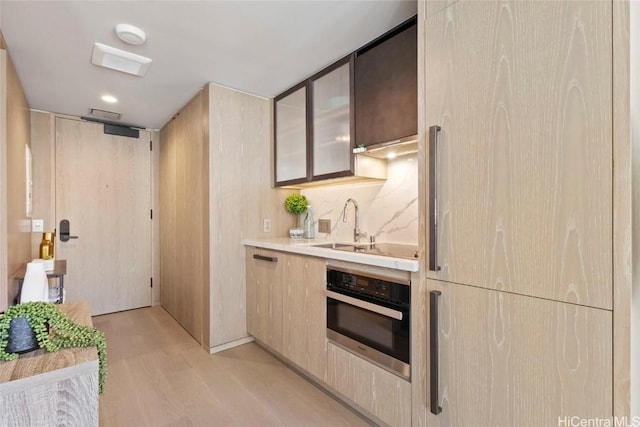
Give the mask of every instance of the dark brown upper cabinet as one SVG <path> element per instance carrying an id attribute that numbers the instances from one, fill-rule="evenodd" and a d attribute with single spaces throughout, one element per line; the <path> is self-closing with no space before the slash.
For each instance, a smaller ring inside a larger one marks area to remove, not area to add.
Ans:
<path id="1" fill-rule="evenodd" d="M 275 186 L 291 185 L 306 182 L 308 177 L 308 153 L 307 149 L 308 129 L 307 105 L 309 99 L 307 82 L 303 82 L 280 95 L 274 99 L 275 144 L 274 148 L 275 174 Z"/>
<path id="2" fill-rule="evenodd" d="M 275 98 L 275 186 L 294 186 L 317 181 L 345 177 L 354 176 L 354 161 L 351 142 L 353 131 L 353 53 L 321 71 Z"/>
<path id="3" fill-rule="evenodd" d="M 417 135 L 417 18 L 414 17 L 358 50 L 355 57 L 355 130 L 354 147 L 367 146 L 403 139 Z"/>
<path id="4" fill-rule="evenodd" d="M 311 98 L 310 119 L 311 130 L 310 135 L 311 151 L 311 180 L 321 180 L 354 175 L 352 148 L 353 122 L 352 118 L 353 108 L 353 61 L 351 56 L 338 62 L 312 77 L 309 82 Z"/>
<path id="5" fill-rule="evenodd" d="M 417 20 L 415 16 L 360 49 L 343 58 L 278 96 L 274 100 L 274 182 L 276 187 L 287 186 L 299 187 L 327 180 L 351 181 L 371 179 L 379 180 L 386 179 L 386 163 L 380 158 L 353 155 L 353 149 L 361 145 L 368 146 L 417 135 Z"/>

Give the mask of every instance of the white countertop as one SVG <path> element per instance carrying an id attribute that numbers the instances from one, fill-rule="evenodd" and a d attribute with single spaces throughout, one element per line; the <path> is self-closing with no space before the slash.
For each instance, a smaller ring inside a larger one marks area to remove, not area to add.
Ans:
<path id="1" fill-rule="evenodd" d="M 244 245 L 300 254 L 305 255 L 371 265 L 390 268 L 412 272 L 419 272 L 419 261 L 407 259 L 368 254 L 363 253 L 349 252 L 327 248 L 314 247 L 313 245 L 332 243 L 332 241 L 321 239 L 301 239 L 279 238 L 255 239 L 248 238 L 242 241 Z M 348 242 L 338 242 L 341 243 L 350 243 Z"/>

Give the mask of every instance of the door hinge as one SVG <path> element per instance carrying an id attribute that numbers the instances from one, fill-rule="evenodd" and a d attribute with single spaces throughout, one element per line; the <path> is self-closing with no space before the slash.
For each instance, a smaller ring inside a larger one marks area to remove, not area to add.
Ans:
<path id="1" fill-rule="evenodd" d="M 153 211 L 151 208 L 150 213 L 150 219 L 153 219 Z"/>
<path id="2" fill-rule="evenodd" d="M 150 278 L 150 287 L 153 288 L 153 278 Z"/>
<path id="3" fill-rule="evenodd" d="M 152 146 L 153 142 L 151 140 L 150 142 L 150 151 L 152 151 Z"/>

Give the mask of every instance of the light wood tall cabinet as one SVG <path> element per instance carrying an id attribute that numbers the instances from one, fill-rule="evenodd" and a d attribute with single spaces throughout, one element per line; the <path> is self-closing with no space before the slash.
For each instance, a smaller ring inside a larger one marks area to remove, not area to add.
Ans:
<path id="1" fill-rule="evenodd" d="M 493 426 L 557 426 L 559 417 L 604 418 L 612 416 L 612 315 L 610 311 L 468 286 L 427 280 L 428 292 L 439 291 L 436 303 L 438 307 L 437 330 L 439 379 L 436 401 L 443 411 L 438 415 L 429 415 L 442 426 L 466 426 L 470 425 Z"/>
<path id="2" fill-rule="evenodd" d="M 290 225 L 290 215 L 282 208 L 287 191 L 273 189 L 265 176 L 270 176 L 272 164 L 270 153 L 272 114 L 270 100 L 209 83 L 161 130 L 160 159 L 160 200 L 161 304 L 211 353 L 249 341 L 246 327 L 245 264 L 245 249 L 241 242 L 245 238 L 285 234 Z M 272 227 L 270 233 L 263 232 L 262 225 L 265 218 L 271 219 Z"/>
<path id="3" fill-rule="evenodd" d="M 423 207 L 424 291 L 415 304 L 426 312 L 424 323 L 414 330 L 414 357 L 422 362 L 413 366 L 413 424 L 449 426 L 480 425 L 558 426 L 558 416 L 603 417 L 628 414 L 628 345 L 628 320 L 618 314 L 624 303 L 617 290 L 630 274 L 621 248 L 629 246 L 628 224 L 625 220 L 625 154 L 616 153 L 615 80 L 616 12 L 625 17 L 624 2 L 457 1 L 419 1 L 419 126 L 421 158 L 425 166 L 421 174 L 421 202 Z M 439 313 L 434 320 L 429 302 L 431 291 L 439 291 Z M 437 372 L 436 404 L 443 409 L 438 415 L 431 412 L 432 384 Z M 438 338 L 439 351 L 430 356 L 432 339 Z M 437 371 L 430 368 L 434 359 L 439 362 Z"/>
<path id="4" fill-rule="evenodd" d="M 429 272 L 430 278 L 603 308 L 612 309 L 612 46 L 612 2 L 458 1 L 426 18 L 423 43 L 424 113 L 423 133 L 428 148 L 435 146 L 426 167 L 437 172 L 433 176 L 437 198 L 437 234 L 427 236 L 435 240 L 437 272 Z"/>
<path id="5" fill-rule="evenodd" d="M 208 313 L 209 279 L 208 259 L 209 255 L 208 222 L 209 213 L 208 198 L 209 177 L 208 158 L 209 149 L 208 136 L 204 134 L 206 126 L 195 126 L 194 123 L 202 123 L 204 117 L 208 117 L 208 90 L 201 91 L 161 130 L 160 153 L 160 251 L 161 273 L 160 280 L 162 288 L 161 299 L 162 306 L 201 344 L 208 343 L 208 327 L 205 320 L 205 313 Z"/>

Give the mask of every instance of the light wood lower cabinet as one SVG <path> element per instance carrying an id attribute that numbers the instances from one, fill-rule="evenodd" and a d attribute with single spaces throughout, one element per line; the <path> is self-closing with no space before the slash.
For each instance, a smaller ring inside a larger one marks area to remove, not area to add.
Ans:
<path id="1" fill-rule="evenodd" d="M 431 426 L 546 426 L 559 425 L 559 419 L 575 416 L 582 418 L 612 417 L 612 315 L 610 311 L 461 285 L 427 280 L 427 292 L 440 291 L 438 299 L 439 389 L 437 400 L 443 411 L 438 415 L 427 414 L 427 424 Z M 427 372 L 427 391 L 432 376 Z"/>
<path id="2" fill-rule="evenodd" d="M 324 292 L 326 285 L 326 263 L 324 259 L 287 254 L 283 256 L 284 282 L 283 307 L 284 320 L 283 327 L 283 355 L 288 359 L 318 379 L 324 381 L 326 376 L 326 298 Z"/>
<path id="3" fill-rule="evenodd" d="M 283 312 L 282 308 L 284 281 L 283 253 L 248 247 L 246 251 L 246 285 L 247 307 L 247 331 L 259 341 L 278 353 L 282 353 L 283 345 Z"/>
<path id="4" fill-rule="evenodd" d="M 393 426 L 409 426 L 411 422 L 411 383 L 327 341 L 326 336 L 326 260 L 294 254 L 256 248 L 246 247 L 247 305 L 247 331 L 264 345 L 339 395 L 343 399 L 356 406 L 381 422 Z"/>
<path id="5" fill-rule="evenodd" d="M 326 298 L 324 294 L 326 270 L 326 262 L 322 259 L 249 247 L 247 253 L 247 329 L 256 339 L 323 382 L 326 375 Z"/>
<path id="6" fill-rule="evenodd" d="M 411 383 L 329 342 L 328 347 L 328 367 L 327 384 L 333 389 L 386 424 L 393 426 L 411 426 Z"/>

